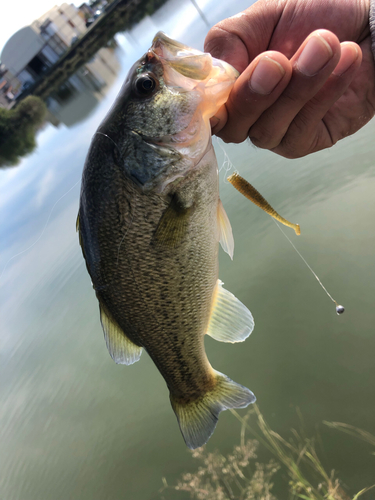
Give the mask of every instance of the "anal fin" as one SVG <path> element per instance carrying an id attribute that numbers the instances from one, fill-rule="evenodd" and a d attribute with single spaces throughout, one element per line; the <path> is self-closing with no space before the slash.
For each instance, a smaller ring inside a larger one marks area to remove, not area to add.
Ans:
<path id="1" fill-rule="evenodd" d="M 106 313 L 104 308 L 100 305 L 100 317 L 108 350 L 113 360 L 118 364 L 130 365 L 139 360 L 142 352 L 142 347 L 138 346 L 131 341 L 125 334 L 115 321 Z"/>
<path id="2" fill-rule="evenodd" d="M 222 282 L 218 280 L 213 296 L 212 309 L 208 328 L 206 333 L 218 341 L 233 343 L 244 341 L 250 335 L 254 328 L 254 320 L 252 314 L 245 305 L 241 302 L 230 292 L 225 289 Z"/>

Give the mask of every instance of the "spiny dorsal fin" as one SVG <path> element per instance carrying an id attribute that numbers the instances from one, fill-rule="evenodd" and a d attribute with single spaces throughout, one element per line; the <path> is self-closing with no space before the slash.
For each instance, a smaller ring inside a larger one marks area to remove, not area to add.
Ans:
<path id="1" fill-rule="evenodd" d="M 194 206 L 187 207 L 183 206 L 177 195 L 174 195 L 168 207 L 165 211 L 160 220 L 153 239 L 156 245 L 171 248 L 175 248 L 183 239 L 186 233 L 190 216 Z"/>
<path id="2" fill-rule="evenodd" d="M 113 319 L 107 314 L 102 306 L 100 306 L 100 317 L 108 350 L 113 360 L 118 364 L 130 365 L 139 360 L 142 352 L 142 348 L 133 343 L 124 333 Z"/>
<path id="3" fill-rule="evenodd" d="M 219 201 L 217 210 L 217 214 L 219 229 L 219 240 L 221 245 L 223 249 L 230 257 L 233 261 L 234 246 L 234 242 L 232 230 L 230 222 L 222 203 L 220 199 Z"/>
<path id="4" fill-rule="evenodd" d="M 224 410 L 232 408 L 243 408 L 256 401 L 256 399 L 253 393 L 247 388 L 233 381 L 223 374 L 214 370 L 215 384 L 214 388 L 194 401 L 184 402 L 183 400 L 174 398 L 172 394 L 170 396 L 172 407 L 177 417 L 181 432 L 188 447 L 192 449 L 203 446 L 208 440 L 214 431 L 218 420 L 219 413 Z"/>
<path id="5" fill-rule="evenodd" d="M 250 335 L 254 328 L 254 321 L 251 313 L 244 304 L 237 299 L 233 294 L 225 289 L 222 282 L 218 280 L 214 294 L 210 319 L 207 331 L 207 334 L 218 341 L 234 343 L 244 341 Z"/>

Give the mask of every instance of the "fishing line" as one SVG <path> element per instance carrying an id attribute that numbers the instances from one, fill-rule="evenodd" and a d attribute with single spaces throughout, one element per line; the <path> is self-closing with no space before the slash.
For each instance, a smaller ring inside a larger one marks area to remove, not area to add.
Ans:
<path id="1" fill-rule="evenodd" d="M 338 304 L 325 287 L 317 275 L 287 235 L 283 230 L 280 225 L 271 214 L 269 214 L 276 225 L 282 233 L 305 264 L 314 276 L 323 290 L 324 290 L 327 295 L 336 306 L 336 313 L 339 315 L 344 313 L 345 309 L 342 305 Z M 226 174 L 233 169 L 235 170 L 233 165 L 221 142 L 217 141 L 217 143 L 224 155 L 224 160 L 222 165 L 220 171 L 224 168 Z M 299 225 L 298 228 L 299 231 Z"/>
<path id="2" fill-rule="evenodd" d="M 221 142 L 222 141 L 217 138 L 216 139 L 216 143 L 220 148 L 223 152 L 224 158 L 223 162 L 219 170 L 220 173 L 224 167 L 225 173 L 225 180 L 226 182 L 226 177 L 228 173 L 232 170 L 234 170 L 234 166 L 229 157 Z"/>
<path id="3" fill-rule="evenodd" d="M 2 277 L 10 262 L 16 258 L 17 257 L 28 251 L 36 245 L 43 235 L 46 229 L 50 219 L 53 211 L 57 204 L 71 191 L 82 181 L 80 180 L 79 180 L 63 195 L 56 201 L 51 210 L 44 227 L 40 235 L 34 243 L 27 248 L 16 254 L 8 260 L 3 269 L 3 270 L 0 275 L 0 283 L 2 278 Z"/>
<path id="4" fill-rule="evenodd" d="M 300 257 L 316 279 L 329 298 L 335 303 L 336 307 L 336 312 L 339 316 L 341 314 L 346 310 L 343 306 L 338 304 L 337 302 L 330 294 L 324 286 L 319 278 L 293 243 L 284 231 L 276 220 L 272 218 L 273 221 L 285 237 L 289 242 Z"/>

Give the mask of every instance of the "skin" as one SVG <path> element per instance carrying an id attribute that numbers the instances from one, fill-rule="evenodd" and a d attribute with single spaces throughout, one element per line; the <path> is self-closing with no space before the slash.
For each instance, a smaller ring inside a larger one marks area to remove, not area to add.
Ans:
<path id="1" fill-rule="evenodd" d="M 288 158 L 297 158 L 330 147 L 343 138 L 356 132 L 375 115 L 375 67 L 371 47 L 369 23 L 369 0 L 258 0 L 255 4 L 236 16 L 224 20 L 210 30 L 205 40 L 205 50 L 231 64 L 241 73 L 226 103 L 211 121 L 213 132 L 227 142 L 239 143 L 249 137 L 256 146 L 267 149 Z M 309 44 L 307 54 L 302 55 L 303 49 Z"/>

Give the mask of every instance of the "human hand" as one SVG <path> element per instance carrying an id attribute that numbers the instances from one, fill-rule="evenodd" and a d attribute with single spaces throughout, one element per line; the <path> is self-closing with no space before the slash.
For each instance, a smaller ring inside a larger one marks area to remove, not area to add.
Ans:
<path id="1" fill-rule="evenodd" d="M 331 146 L 341 139 L 356 132 L 375 115 L 375 66 L 371 48 L 369 21 L 369 10 L 370 0 L 295 0 L 260 0 L 240 14 L 220 22 L 209 31 L 205 43 L 205 51 L 233 65 L 241 74 L 236 82 L 227 102 L 211 121 L 213 132 L 227 142 L 241 142 L 249 137 L 256 146 L 271 150 L 288 158 L 297 158 Z"/>

